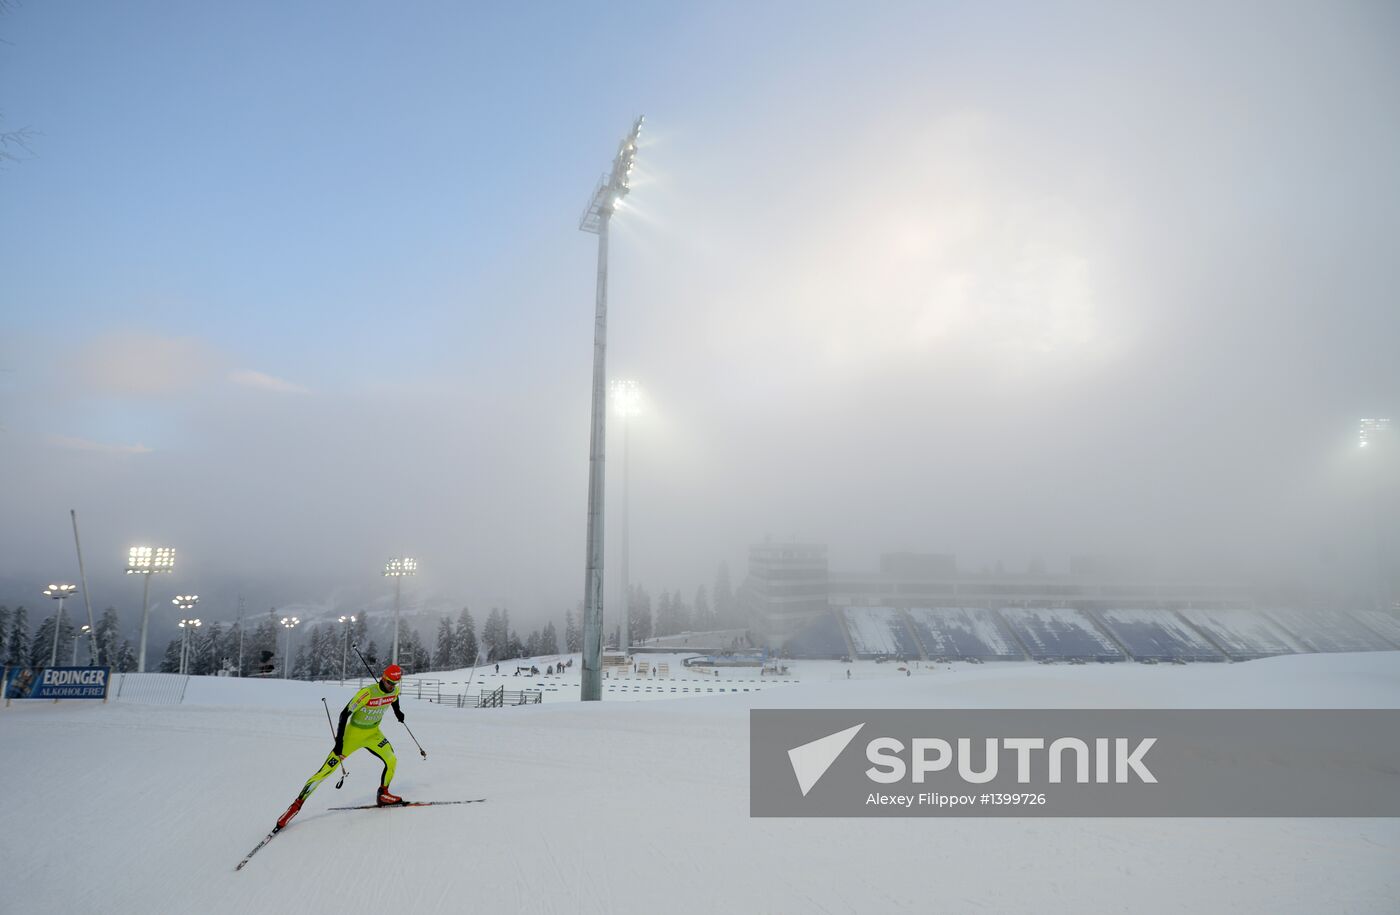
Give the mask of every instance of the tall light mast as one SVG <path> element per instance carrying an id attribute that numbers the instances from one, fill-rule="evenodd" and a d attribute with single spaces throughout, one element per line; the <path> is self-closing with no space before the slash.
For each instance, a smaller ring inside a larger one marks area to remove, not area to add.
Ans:
<path id="1" fill-rule="evenodd" d="M 601 653 L 603 620 L 605 423 L 606 418 L 607 274 L 609 224 L 618 204 L 628 194 L 644 117 L 638 117 L 628 135 L 621 141 L 610 172 L 601 178 L 580 221 L 580 230 L 597 234 L 599 238 L 596 287 L 594 351 L 591 419 L 585 590 L 582 655 L 581 698 L 584 702 L 601 700 Z"/>

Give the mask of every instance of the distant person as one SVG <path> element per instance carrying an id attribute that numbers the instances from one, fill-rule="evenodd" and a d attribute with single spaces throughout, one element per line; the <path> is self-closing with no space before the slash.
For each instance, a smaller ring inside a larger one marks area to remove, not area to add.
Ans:
<path id="1" fill-rule="evenodd" d="M 376 801 L 380 807 L 403 804 L 402 798 L 388 791 L 396 766 L 396 758 L 391 744 L 381 731 L 379 726 L 386 707 L 390 707 L 401 724 L 406 719 L 399 703 L 399 684 L 403 669 L 392 663 L 384 669 L 381 679 L 357 691 L 341 712 L 332 752 L 320 769 L 310 778 L 294 801 L 277 821 L 276 830 L 281 830 L 300 810 L 304 802 L 326 777 L 333 773 L 344 759 L 362 747 L 380 759 L 384 766 Z"/>
<path id="2" fill-rule="evenodd" d="M 846 675 L 848 680 L 851 679 L 851 670 L 848 668 L 846 671 Z"/>
<path id="3" fill-rule="evenodd" d="M 500 671 L 500 667 L 499 663 L 496 663 L 495 668 L 495 672 L 498 676 Z"/>

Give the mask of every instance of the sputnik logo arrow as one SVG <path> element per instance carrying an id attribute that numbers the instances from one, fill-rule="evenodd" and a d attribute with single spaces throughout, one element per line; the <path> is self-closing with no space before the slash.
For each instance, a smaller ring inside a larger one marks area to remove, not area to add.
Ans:
<path id="1" fill-rule="evenodd" d="M 811 789 L 818 782 L 866 723 L 851 727 L 788 750 L 788 755 L 803 796 L 805 797 Z"/>

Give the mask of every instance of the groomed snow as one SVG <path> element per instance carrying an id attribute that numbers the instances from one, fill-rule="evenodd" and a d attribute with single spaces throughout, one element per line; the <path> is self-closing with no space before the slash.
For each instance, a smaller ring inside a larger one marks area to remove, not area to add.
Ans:
<path id="1" fill-rule="evenodd" d="M 1400 893 L 1400 821 L 1392 819 L 979 819 L 757 820 L 748 817 L 748 709 L 761 707 L 1400 707 L 1400 652 L 1279 657 L 1240 664 L 1043 666 L 1030 663 L 911 666 L 912 677 L 872 662 L 793 662 L 793 684 L 763 691 L 643 702 L 554 702 L 518 708 L 467 711 L 409 699 L 407 721 L 430 754 L 424 762 L 396 721 L 384 725 L 400 756 L 395 789 L 410 799 L 489 798 L 484 805 L 406 810 L 327 812 L 332 804 L 367 803 L 377 783 L 378 764 L 363 752 L 350 758 L 345 789 L 326 781 L 297 820 L 238 874 L 233 870 L 323 759 L 330 742 L 322 695 L 335 707 L 351 693 L 349 685 L 195 679 L 183 705 L 20 702 L 0 711 L 0 762 L 10 779 L 0 857 L 5 863 L 3 911 L 83 913 L 361 911 L 406 913 L 747 912 L 1393 912 Z"/>

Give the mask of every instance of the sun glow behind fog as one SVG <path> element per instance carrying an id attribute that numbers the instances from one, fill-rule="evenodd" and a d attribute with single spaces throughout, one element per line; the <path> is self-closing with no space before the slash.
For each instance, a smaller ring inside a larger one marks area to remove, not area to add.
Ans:
<path id="1" fill-rule="evenodd" d="M 767 259 L 729 276 L 724 297 L 752 304 L 731 314 L 726 332 L 743 339 L 765 359 L 778 355 L 794 371 L 861 374 L 892 364 L 974 364 L 976 370 L 1008 379 L 1052 369 L 1084 370 L 1113 353 L 1121 341 L 1108 325 L 1094 253 L 1098 245 L 1094 218 L 1077 198 L 1047 192 L 1024 139 L 984 118 L 962 114 L 920 131 L 890 132 L 882 145 L 829 153 L 827 162 L 815 156 L 801 182 L 830 192 L 814 205 L 810 194 L 792 215 L 773 217 Z M 858 175 L 858 180 L 835 184 L 813 175 Z"/>

